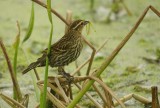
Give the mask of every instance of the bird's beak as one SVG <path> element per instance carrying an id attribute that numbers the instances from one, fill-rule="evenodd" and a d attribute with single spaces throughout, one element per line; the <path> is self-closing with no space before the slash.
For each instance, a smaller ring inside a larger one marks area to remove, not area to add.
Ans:
<path id="1" fill-rule="evenodd" d="M 83 24 L 86 25 L 90 22 L 88 21 L 84 21 Z"/>

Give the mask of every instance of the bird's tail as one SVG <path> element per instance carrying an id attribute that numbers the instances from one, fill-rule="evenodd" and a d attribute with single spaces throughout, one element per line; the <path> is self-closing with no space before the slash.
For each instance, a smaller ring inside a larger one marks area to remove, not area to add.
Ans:
<path id="1" fill-rule="evenodd" d="M 46 56 L 44 54 L 42 57 L 37 60 L 37 61 L 32 63 L 24 70 L 23 70 L 22 74 L 24 74 L 31 70 L 36 68 L 37 67 L 45 66 L 45 62 Z"/>
<path id="2" fill-rule="evenodd" d="M 24 74 L 31 70 L 36 68 L 39 64 L 39 62 L 37 61 L 32 63 L 24 70 L 23 70 L 22 74 Z"/>

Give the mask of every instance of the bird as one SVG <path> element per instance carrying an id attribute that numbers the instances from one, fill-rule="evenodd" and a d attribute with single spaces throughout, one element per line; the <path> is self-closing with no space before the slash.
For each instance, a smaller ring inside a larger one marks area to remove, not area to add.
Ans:
<path id="1" fill-rule="evenodd" d="M 50 51 L 47 55 L 47 47 L 46 49 L 42 51 L 42 56 L 39 58 L 34 62 L 30 64 L 27 68 L 23 70 L 22 74 L 25 74 L 31 70 L 36 68 L 38 67 L 42 67 L 46 65 L 46 57 L 48 57 L 49 61 L 49 66 L 53 68 L 54 67 L 58 67 L 58 72 L 60 72 L 65 73 L 64 69 L 64 65 L 65 66 L 76 60 L 79 56 L 83 48 L 83 44 L 82 31 L 85 25 L 86 25 L 91 22 L 79 19 L 74 21 L 69 25 L 68 30 L 63 37 L 53 44 L 52 44 L 50 48 Z"/>

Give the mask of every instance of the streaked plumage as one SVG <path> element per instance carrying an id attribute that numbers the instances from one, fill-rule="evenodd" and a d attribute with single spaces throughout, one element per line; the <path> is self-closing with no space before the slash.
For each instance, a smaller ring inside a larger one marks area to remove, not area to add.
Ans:
<path id="1" fill-rule="evenodd" d="M 43 53 L 42 57 L 38 58 L 36 62 L 31 63 L 22 73 L 24 74 L 33 69 L 37 67 L 40 67 L 45 66 L 46 60 L 46 55 L 49 59 L 49 65 L 52 67 L 62 67 L 69 64 L 70 63 L 74 61 L 78 58 L 83 47 L 82 43 L 82 39 L 81 34 L 83 27 L 88 23 L 89 23 L 88 21 L 80 20 L 76 20 L 70 25 L 68 30 L 66 34 L 58 41 L 52 45 L 51 44 L 51 49 L 49 54 L 47 55 L 47 50 L 46 48 L 43 52 Z"/>

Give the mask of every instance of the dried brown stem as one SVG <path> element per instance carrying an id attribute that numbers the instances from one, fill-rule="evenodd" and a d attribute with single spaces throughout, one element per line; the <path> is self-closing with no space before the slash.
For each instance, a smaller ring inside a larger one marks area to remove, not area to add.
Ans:
<path id="1" fill-rule="evenodd" d="M 133 94 L 129 94 L 125 96 L 122 98 L 119 99 L 123 102 L 125 102 L 131 99 L 131 98 L 135 98 L 134 99 L 139 101 L 140 102 L 144 104 L 149 104 L 151 102 L 149 100 L 139 95 L 135 94 L 131 93 Z M 115 102 L 114 105 L 115 107 L 119 105 L 119 103 Z"/>
<path id="2" fill-rule="evenodd" d="M 47 96 L 51 101 L 51 102 L 59 108 L 66 108 L 64 104 L 62 103 L 64 102 L 59 101 L 56 97 L 49 92 L 47 90 Z M 41 91 L 42 93 L 43 91 L 43 86 L 38 84 L 38 86 Z"/>
<path id="3" fill-rule="evenodd" d="M 95 77 L 91 76 L 88 76 L 88 78 L 94 80 L 100 84 L 104 89 L 106 91 L 120 104 L 122 108 L 126 108 L 124 104 L 123 104 L 121 100 L 119 100 L 109 87 L 103 82 L 99 79 Z"/>
<path id="4" fill-rule="evenodd" d="M 34 72 L 36 76 L 37 80 L 40 80 L 39 74 L 38 74 L 36 69 L 34 69 Z"/>
<path id="5" fill-rule="evenodd" d="M 66 103 L 69 103 L 69 100 L 64 91 L 62 87 L 59 82 L 58 78 L 55 78 L 55 80 L 56 84 L 60 91 Z"/>
<path id="6" fill-rule="evenodd" d="M 22 98 L 21 104 L 27 108 L 28 108 L 29 98 L 29 94 L 25 94 L 23 100 Z"/>
<path id="7" fill-rule="evenodd" d="M 55 78 L 58 78 L 59 81 L 63 86 L 68 84 L 67 80 L 65 80 L 67 79 L 62 76 L 52 77 L 54 76 L 48 76 L 48 82 L 51 83 L 55 83 Z M 89 78 L 87 77 L 79 76 L 78 78 L 77 76 L 73 78 L 75 79 L 71 82 L 73 83 L 82 82 L 80 81 L 85 81 L 85 80 Z M 39 83 L 37 84 L 42 84 L 45 82 L 42 80 L 37 82 Z"/>
<path id="8" fill-rule="evenodd" d="M 95 104 L 97 108 L 104 108 L 97 102 L 96 101 L 89 93 L 88 93 L 84 94 Z M 82 87 L 80 85 L 75 83 L 75 84 L 81 91 Z"/>
<path id="9" fill-rule="evenodd" d="M 86 75 L 90 75 L 89 74 L 93 61 L 96 51 L 96 50 L 92 45 L 92 44 L 87 41 L 84 37 L 83 35 L 82 37 L 83 39 L 86 44 L 92 49 L 92 52 L 89 62 L 90 60 L 89 64 Z"/>
<path id="10" fill-rule="evenodd" d="M 107 101 L 104 95 L 104 93 L 102 93 L 102 89 L 101 91 L 98 86 L 97 86 L 94 82 L 93 87 L 98 94 L 101 98 L 103 100 L 104 104 L 107 104 Z"/>
<path id="11" fill-rule="evenodd" d="M 146 104 L 151 102 L 147 99 L 139 95 L 135 94 L 133 94 L 132 97 L 137 100 L 140 101 L 140 102 Z"/>
<path id="12" fill-rule="evenodd" d="M 12 107 L 18 106 L 16 107 L 21 108 L 25 108 L 25 107 L 15 100 L 10 98 L 10 97 L 7 96 L 1 93 L 0 92 L 0 97 Z"/>
<path id="13" fill-rule="evenodd" d="M 48 86 L 59 95 L 63 97 L 59 89 L 52 84 L 48 82 Z"/>
<path id="14" fill-rule="evenodd" d="M 152 91 L 152 108 L 160 108 L 158 97 L 158 88 L 156 86 L 152 86 L 154 87 L 151 87 Z"/>
<path id="15" fill-rule="evenodd" d="M 82 68 L 91 60 L 91 57 L 89 57 L 86 61 L 77 68 L 71 75 L 73 75 L 73 76 Z M 97 49 L 96 53 L 98 53 L 104 46 L 108 41 L 108 40 L 109 39 L 105 40 L 103 44 Z"/>
<path id="16" fill-rule="evenodd" d="M 103 89 L 103 90 L 105 94 L 105 98 L 107 101 L 107 103 L 104 103 L 104 107 L 109 108 L 113 108 L 114 105 L 112 96 L 111 95 L 109 92 Z M 102 82 L 102 78 L 100 77 L 99 78 Z"/>
<path id="17" fill-rule="evenodd" d="M 11 77 L 13 85 L 13 86 L 15 89 L 18 99 L 18 101 L 21 101 L 22 100 L 22 96 L 18 82 L 16 76 L 15 78 L 15 74 L 14 74 L 12 66 L 9 58 L 5 47 L 3 43 L 2 39 L 0 39 L 0 46 L 4 54 L 5 58 L 7 62 L 8 67 Z"/>

